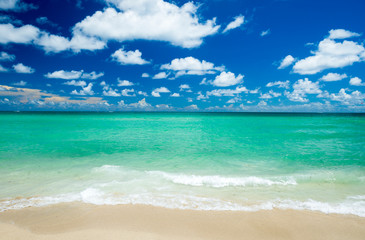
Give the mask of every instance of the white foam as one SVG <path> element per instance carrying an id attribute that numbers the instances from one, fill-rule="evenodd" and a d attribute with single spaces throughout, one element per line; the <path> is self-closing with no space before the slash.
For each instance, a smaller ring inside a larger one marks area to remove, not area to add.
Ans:
<path id="1" fill-rule="evenodd" d="M 328 214 L 350 214 L 362 217 L 365 217 L 365 202 L 362 197 L 358 199 L 353 197 L 349 197 L 344 201 L 336 203 L 330 203 L 317 201 L 310 199 L 303 201 L 284 199 L 276 199 L 271 201 L 261 202 L 254 204 L 232 202 L 220 199 L 189 195 L 157 194 L 148 193 L 123 195 L 114 193 L 106 193 L 99 189 L 95 188 L 88 188 L 79 193 L 58 195 L 58 196 L 11 199 L 4 200 L 0 202 L 0 212 L 13 209 L 20 209 L 30 207 L 39 207 L 61 203 L 76 202 L 81 202 L 98 205 L 113 205 L 136 204 L 149 205 L 174 209 L 206 210 L 225 211 L 253 211 L 279 209 L 308 210 L 322 212 Z"/>
<path id="2" fill-rule="evenodd" d="M 117 172 L 119 171 L 121 167 L 120 166 L 112 165 L 104 165 L 100 167 L 96 167 L 92 169 L 94 173 L 95 172 Z"/>
<path id="3" fill-rule="evenodd" d="M 216 175 L 210 176 L 191 175 L 179 174 L 174 174 L 158 171 L 147 171 L 147 173 L 153 175 L 162 177 L 167 180 L 172 181 L 173 183 L 186 185 L 193 186 L 206 186 L 218 188 L 227 187 L 235 187 L 258 186 L 286 185 L 296 185 L 297 183 L 294 178 L 290 177 L 277 177 L 270 179 L 253 176 L 245 177 L 224 177 Z"/>

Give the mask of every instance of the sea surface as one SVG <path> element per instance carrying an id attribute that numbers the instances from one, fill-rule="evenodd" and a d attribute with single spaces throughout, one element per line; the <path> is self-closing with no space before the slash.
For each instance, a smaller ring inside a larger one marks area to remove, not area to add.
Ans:
<path id="1" fill-rule="evenodd" d="M 182 209 L 248 211 L 279 209 L 313 210 L 328 213 L 349 214 L 365 217 L 365 114 L 301 114 L 195 113 L 15 113 L 2 112 L 0 116 L 0 211 L 68 202 L 82 202 L 99 205 L 140 204 Z"/>

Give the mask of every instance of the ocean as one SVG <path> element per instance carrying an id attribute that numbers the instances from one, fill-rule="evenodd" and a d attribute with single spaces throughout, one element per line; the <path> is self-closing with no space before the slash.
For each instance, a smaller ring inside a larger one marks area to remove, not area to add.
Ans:
<path id="1" fill-rule="evenodd" d="M 99 205 L 140 204 L 182 209 L 205 210 L 251 211 L 278 209 L 288 209 L 318 211 L 326 213 L 349 214 L 365 217 L 365 114 L 295 114 L 273 113 L 74 113 L 40 112 L 17 113 L 1 112 L 0 120 L 0 211 L 68 202 L 80 202 Z"/>

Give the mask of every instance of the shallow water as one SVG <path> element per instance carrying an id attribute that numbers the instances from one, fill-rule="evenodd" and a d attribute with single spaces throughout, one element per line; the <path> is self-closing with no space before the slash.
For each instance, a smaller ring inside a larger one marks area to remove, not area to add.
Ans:
<path id="1" fill-rule="evenodd" d="M 79 201 L 96 204 L 147 204 L 172 208 L 211 210 L 240 210 L 249 211 L 278 208 L 303 209 L 332 213 L 351 214 L 365 217 L 365 114 L 252 114 L 230 113 L 0 113 L 0 210 L 30 206 L 39 206 L 61 202 Z"/>

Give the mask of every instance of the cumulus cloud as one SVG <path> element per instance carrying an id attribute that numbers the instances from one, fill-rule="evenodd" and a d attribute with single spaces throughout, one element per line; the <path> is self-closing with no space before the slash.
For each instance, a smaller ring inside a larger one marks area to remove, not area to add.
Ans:
<path id="1" fill-rule="evenodd" d="M 18 73 L 31 74 L 35 72 L 35 69 L 32 68 L 21 63 L 20 63 L 13 65 L 13 67 L 14 71 Z"/>
<path id="2" fill-rule="evenodd" d="M 204 60 L 200 61 L 200 60 L 190 56 L 190 57 L 181 58 L 177 58 L 172 60 L 171 63 L 165 64 L 164 63 L 161 67 L 162 70 L 168 70 L 175 71 L 176 73 L 176 77 L 178 77 L 184 75 L 198 75 L 213 74 L 217 72 L 215 71 L 223 71 L 225 67 L 217 67 L 212 63 L 208 62 Z"/>
<path id="3" fill-rule="evenodd" d="M 144 73 L 140 76 L 143 78 L 147 78 L 151 76 L 147 73 Z"/>
<path id="4" fill-rule="evenodd" d="M 0 44 L 17 43 L 28 44 L 30 43 L 37 38 L 40 32 L 41 31 L 37 28 L 31 25 L 25 25 L 18 28 L 13 26 L 13 25 L 9 23 L 7 24 L 0 24 Z"/>
<path id="5" fill-rule="evenodd" d="M 220 75 L 216 76 L 215 80 L 211 83 L 212 85 L 220 87 L 226 87 L 235 85 L 239 84 L 243 82 L 243 78 L 244 76 L 240 74 L 236 77 L 234 73 L 230 72 L 222 72 Z"/>
<path id="6" fill-rule="evenodd" d="M 306 98 L 308 93 L 309 94 L 318 94 L 322 93 L 322 91 L 319 86 L 319 82 L 312 82 L 306 78 L 304 79 L 300 79 L 293 84 L 293 91 L 291 92 L 285 91 L 285 94 L 290 101 L 301 102 L 306 102 L 310 101 Z"/>
<path id="7" fill-rule="evenodd" d="M 137 94 L 139 95 L 148 96 L 148 94 L 147 93 L 142 91 L 138 91 Z"/>
<path id="8" fill-rule="evenodd" d="M 157 88 L 153 90 L 151 94 L 153 95 L 151 96 L 157 97 L 161 97 L 160 93 L 170 93 L 170 90 L 165 87 L 159 87 L 161 88 Z"/>
<path id="9" fill-rule="evenodd" d="M 0 61 L 14 61 L 15 59 L 15 55 L 9 54 L 5 52 L 0 52 Z"/>
<path id="10" fill-rule="evenodd" d="M 34 44 L 39 46 L 48 53 L 50 52 L 54 52 L 56 53 L 64 51 L 71 50 L 77 53 L 83 50 L 90 50 L 90 51 L 103 49 L 106 45 L 106 43 L 97 38 L 83 35 L 76 32 L 73 33 L 73 37 L 70 39 L 61 36 L 50 34 L 46 32 L 40 32 L 39 37 L 34 40 Z"/>
<path id="11" fill-rule="evenodd" d="M 187 84 L 181 84 L 179 87 L 180 91 L 186 91 L 190 90 L 190 86 Z"/>
<path id="12" fill-rule="evenodd" d="M 83 79 L 87 79 L 94 80 L 104 76 L 104 73 L 97 73 L 94 71 L 90 73 L 84 73 L 84 71 L 83 70 L 77 71 L 73 70 L 69 71 L 60 70 L 52 73 L 48 73 L 44 75 L 45 77 L 49 78 L 62 79 L 69 80 L 74 79 L 78 79 L 82 78 Z"/>
<path id="13" fill-rule="evenodd" d="M 82 71 L 82 73 L 81 78 L 84 79 L 95 80 L 105 75 L 104 74 L 103 72 L 97 73 L 95 71 L 88 73 L 86 73 Z"/>
<path id="14" fill-rule="evenodd" d="M 134 92 L 136 91 L 133 89 L 123 89 L 121 92 L 122 96 L 131 97 L 132 97 L 136 96 Z"/>
<path id="15" fill-rule="evenodd" d="M 357 37 L 361 35 L 360 34 L 343 29 L 333 29 L 329 31 L 329 35 L 328 38 L 331 39 L 345 39 L 353 37 Z"/>
<path id="16" fill-rule="evenodd" d="M 90 83 L 85 87 L 82 87 L 82 90 L 79 91 L 75 90 L 72 91 L 71 94 L 76 95 L 94 95 L 94 93 L 92 89 L 93 85 L 94 84 Z"/>
<path id="17" fill-rule="evenodd" d="M 331 73 L 329 73 L 325 75 L 320 78 L 320 80 L 329 82 L 332 81 L 339 81 L 345 78 L 347 78 L 347 75 L 345 74 Z"/>
<path id="18" fill-rule="evenodd" d="M 142 58 L 142 54 L 138 49 L 134 51 L 124 51 L 124 49 L 122 48 L 113 53 L 111 56 L 113 59 L 115 61 L 121 64 L 122 65 L 142 65 L 150 63 L 150 62 L 143 59 Z"/>
<path id="19" fill-rule="evenodd" d="M 161 72 L 159 73 L 154 76 L 153 75 L 153 79 L 166 79 L 168 76 L 169 75 L 164 72 Z"/>
<path id="20" fill-rule="evenodd" d="M 106 45 L 106 43 L 97 38 L 83 35 L 76 31 L 73 32 L 73 37 L 70 39 L 43 31 L 36 27 L 32 25 L 25 25 L 20 27 L 16 27 L 10 23 L 5 24 L 0 24 L 0 44 L 8 44 L 12 43 L 23 44 L 33 44 L 40 47 L 48 53 L 51 52 L 59 52 L 69 50 L 76 52 L 80 52 L 82 50 L 92 50 L 103 49 Z"/>
<path id="21" fill-rule="evenodd" d="M 281 62 L 279 67 L 277 68 L 279 69 L 283 69 L 291 65 L 295 62 L 295 58 L 293 56 L 289 55 L 287 55 Z"/>
<path id="22" fill-rule="evenodd" d="M 349 85 L 358 86 L 365 86 L 365 83 L 362 83 L 362 80 L 358 77 L 354 77 L 352 78 L 351 78 L 349 82 L 351 84 Z"/>
<path id="23" fill-rule="evenodd" d="M 87 85 L 88 84 L 84 81 L 78 81 L 72 80 L 70 81 L 65 82 L 62 84 L 72 86 L 78 86 L 83 87 Z"/>
<path id="24" fill-rule="evenodd" d="M 229 23 L 223 31 L 223 33 L 225 33 L 233 29 L 240 27 L 244 22 L 244 16 L 240 15 L 238 16 L 236 16 L 233 21 Z"/>
<path id="25" fill-rule="evenodd" d="M 121 42 L 140 39 L 149 40 L 165 41 L 177 46 L 188 48 L 199 47 L 202 43 L 204 38 L 217 32 L 220 26 L 217 26 L 214 19 L 203 22 L 197 13 L 198 6 L 191 2 L 186 3 L 180 7 L 172 3 L 161 0 L 105 0 L 111 7 L 106 8 L 102 11 L 98 11 L 75 25 L 73 31 L 78 32 L 83 35 L 96 37 L 105 40 L 103 41 L 113 40 Z"/>
<path id="26" fill-rule="evenodd" d="M 344 40 L 343 42 L 336 42 L 334 39 L 326 38 L 320 42 L 317 50 L 312 53 L 315 54 L 304 59 L 297 61 L 293 67 L 294 72 L 304 75 L 307 74 L 315 74 L 322 71 L 326 69 L 336 68 L 340 68 L 344 67 L 349 66 L 356 62 L 360 62 L 365 60 L 365 51 L 364 46 L 353 41 Z"/>
<path id="27" fill-rule="evenodd" d="M 173 97 L 180 97 L 180 94 L 178 93 L 174 93 L 169 96 Z"/>
<path id="28" fill-rule="evenodd" d="M 259 98 L 262 99 L 269 99 L 281 96 L 283 94 L 275 92 L 272 90 L 271 89 L 268 93 L 262 94 L 261 94 Z"/>
<path id="29" fill-rule="evenodd" d="M 128 105 L 128 107 L 140 109 L 143 109 L 152 107 L 151 104 L 147 103 L 144 97 L 143 99 L 135 103 L 132 103 Z"/>
<path id="30" fill-rule="evenodd" d="M 0 3 L 0 10 L 7 11 L 16 11 L 14 12 L 27 11 L 33 9 L 37 9 L 37 6 L 34 5 L 29 3 L 26 3 L 21 0 L 1 0 Z"/>
<path id="31" fill-rule="evenodd" d="M 241 93 L 244 92 L 246 93 L 250 91 L 245 87 L 236 87 L 236 89 L 216 89 L 211 91 L 207 91 L 206 94 L 207 97 L 212 96 L 220 97 L 225 96 L 231 96 L 231 97 Z M 202 99 L 204 98 L 199 98 Z"/>
<path id="32" fill-rule="evenodd" d="M 288 89 L 289 88 L 289 84 L 290 84 L 289 80 L 285 81 L 286 82 L 282 81 L 270 82 L 265 86 L 268 87 L 272 87 L 276 86 L 280 88 L 284 88 Z"/>
<path id="33" fill-rule="evenodd" d="M 135 85 L 131 82 L 127 80 L 122 80 L 118 79 L 118 85 L 116 86 L 123 87 L 128 86 L 132 86 Z"/>
<path id="34" fill-rule="evenodd" d="M 121 95 L 121 94 L 117 92 L 117 89 L 113 89 L 108 87 L 107 88 L 103 90 L 103 94 L 104 96 L 115 97 L 120 97 Z"/>
<path id="35" fill-rule="evenodd" d="M 13 84 L 13 85 L 18 86 L 26 86 L 27 84 L 27 82 L 21 80 L 21 81 L 14 83 Z"/>
<path id="36" fill-rule="evenodd" d="M 363 101 L 365 98 L 365 94 L 362 93 L 358 91 L 354 91 L 350 94 L 346 93 L 346 90 L 342 88 L 342 90 L 341 88 L 338 94 L 331 93 L 333 94 L 330 95 L 330 99 L 334 101 L 338 101 L 345 105 L 354 105 L 363 103 Z"/>

